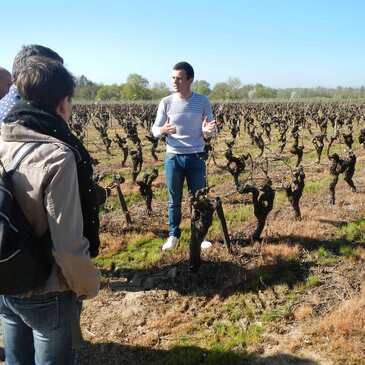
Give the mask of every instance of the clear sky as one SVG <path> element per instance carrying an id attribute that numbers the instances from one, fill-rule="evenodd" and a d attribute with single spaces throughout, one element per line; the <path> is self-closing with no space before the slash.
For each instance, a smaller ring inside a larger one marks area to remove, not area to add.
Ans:
<path id="1" fill-rule="evenodd" d="M 228 0 L 224 1 L 204 0 L 78 0 L 30 0 L 15 0 L 0 2 L 0 66 L 10 69 L 15 55 L 23 45 L 35 43 L 51 47 L 63 57 L 69 70 L 79 77 L 82 73 L 94 82 L 122 83 L 130 73 L 139 73 L 151 82 L 165 81 L 169 84 L 170 69 L 177 61 L 186 60 L 194 66 L 197 79 L 204 79 L 213 84 L 236 76 L 245 84 L 259 82 L 275 88 L 324 86 L 328 87 L 365 85 L 365 0 Z"/>

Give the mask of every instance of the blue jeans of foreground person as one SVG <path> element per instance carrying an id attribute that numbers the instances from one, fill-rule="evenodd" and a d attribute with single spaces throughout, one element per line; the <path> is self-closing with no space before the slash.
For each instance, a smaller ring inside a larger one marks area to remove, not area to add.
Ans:
<path id="1" fill-rule="evenodd" d="M 181 204 L 184 181 L 186 177 L 189 191 L 193 193 L 200 189 L 205 187 L 206 183 L 206 170 L 204 158 L 204 153 L 182 154 L 177 154 L 167 153 L 165 161 L 165 175 L 169 198 L 168 207 L 169 236 L 174 236 L 180 239 L 181 231 L 179 227 L 181 220 Z"/>
<path id="2" fill-rule="evenodd" d="M 0 312 L 4 335 L 4 342 L 6 361 L 6 365 L 73 365 L 72 339 L 71 322 L 74 318 L 77 310 L 76 299 L 72 292 L 49 294 L 27 298 L 20 298 L 12 296 L 0 296 Z"/>

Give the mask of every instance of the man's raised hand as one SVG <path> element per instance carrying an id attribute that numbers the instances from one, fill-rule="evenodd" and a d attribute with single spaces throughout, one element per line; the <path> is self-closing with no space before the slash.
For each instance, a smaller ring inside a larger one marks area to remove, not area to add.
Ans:
<path id="1" fill-rule="evenodd" d="M 212 134 L 216 133 L 217 131 L 216 121 L 214 120 L 213 120 L 209 122 L 207 116 L 206 116 L 203 121 L 202 128 L 203 133 Z"/>
<path id="2" fill-rule="evenodd" d="M 166 123 L 160 128 L 161 134 L 170 135 L 176 133 L 176 129 L 175 125 L 171 123 L 169 118 L 168 117 Z"/>

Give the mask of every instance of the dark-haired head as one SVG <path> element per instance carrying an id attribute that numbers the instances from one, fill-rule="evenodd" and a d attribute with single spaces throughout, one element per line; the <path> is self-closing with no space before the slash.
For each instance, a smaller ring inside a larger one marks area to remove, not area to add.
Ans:
<path id="1" fill-rule="evenodd" d="M 46 57 L 53 60 L 63 63 L 63 58 L 57 53 L 51 49 L 47 47 L 39 45 L 26 45 L 28 46 L 23 46 L 16 56 L 13 63 L 12 74 L 14 84 L 17 79 L 19 73 L 29 57 L 35 56 L 39 56 Z"/>
<path id="2" fill-rule="evenodd" d="M 187 73 L 186 74 L 188 80 L 193 79 L 194 79 L 194 70 L 192 66 L 188 63 L 184 61 L 182 62 L 180 62 L 174 65 L 173 70 L 183 70 Z"/>
<path id="3" fill-rule="evenodd" d="M 19 73 L 16 81 L 16 85 L 20 94 L 24 100 L 34 102 L 48 110 L 56 112 L 58 108 L 65 100 L 69 102 L 74 93 L 75 83 L 73 76 L 68 71 L 61 63 L 46 57 L 33 56 L 28 58 L 24 66 Z"/>

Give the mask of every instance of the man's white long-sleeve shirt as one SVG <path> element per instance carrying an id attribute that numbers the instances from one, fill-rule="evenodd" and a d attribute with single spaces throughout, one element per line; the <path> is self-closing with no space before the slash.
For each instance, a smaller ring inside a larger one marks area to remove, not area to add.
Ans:
<path id="1" fill-rule="evenodd" d="M 176 93 L 168 96 L 162 99 L 159 105 L 155 122 L 152 128 L 152 133 L 156 138 L 161 137 L 161 128 L 166 122 L 168 118 L 176 128 L 176 133 L 167 136 L 166 140 L 167 146 L 166 153 L 182 154 L 199 153 L 204 151 L 204 143 L 202 126 L 204 118 L 207 117 L 209 122 L 213 119 L 212 110 L 210 103 L 207 97 L 193 92 L 191 96 L 187 99 L 183 99 Z"/>

